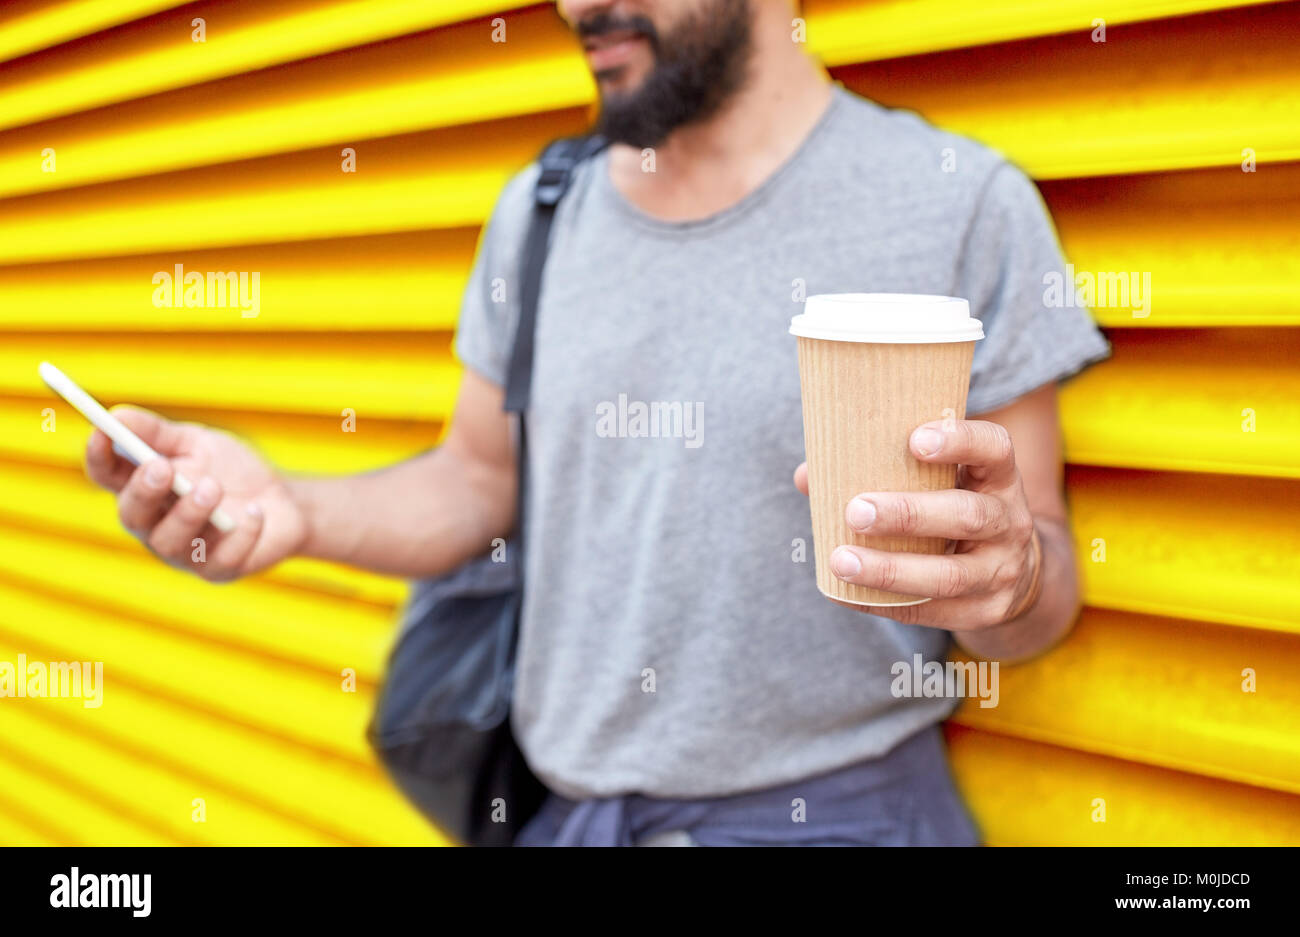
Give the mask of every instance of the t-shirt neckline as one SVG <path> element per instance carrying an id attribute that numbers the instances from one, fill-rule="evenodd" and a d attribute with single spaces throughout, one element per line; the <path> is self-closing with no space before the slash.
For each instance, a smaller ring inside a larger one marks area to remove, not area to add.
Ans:
<path id="1" fill-rule="evenodd" d="M 816 139 L 823 135 L 833 116 L 842 106 L 841 99 L 847 92 L 837 84 L 833 84 L 830 99 L 822 113 L 795 150 L 761 183 L 735 203 L 703 218 L 677 221 L 657 218 L 646 213 L 627 199 L 612 182 L 609 171 L 609 149 L 603 150 L 593 164 L 599 194 L 620 212 L 642 227 L 662 233 L 679 234 L 708 230 L 723 226 L 745 214 L 768 197 L 771 191 L 802 162 Z"/>

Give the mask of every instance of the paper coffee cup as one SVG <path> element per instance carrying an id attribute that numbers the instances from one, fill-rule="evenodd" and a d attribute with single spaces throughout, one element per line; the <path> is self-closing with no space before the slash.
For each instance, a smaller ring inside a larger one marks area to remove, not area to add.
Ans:
<path id="1" fill-rule="evenodd" d="M 920 463 L 911 453 L 908 442 L 914 429 L 925 422 L 964 419 L 974 343 L 984 337 L 981 323 L 970 315 L 966 299 L 912 294 L 828 294 L 807 297 L 803 313 L 792 318 L 790 333 L 797 336 L 817 586 L 825 596 L 855 604 L 892 607 L 919 604 L 929 598 L 889 592 L 842 582 L 829 568 L 830 555 L 839 545 L 856 545 L 897 552 L 942 554 L 950 544 L 942 538 L 876 537 L 855 533 L 848 525 L 844 513 L 851 498 L 865 492 L 930 491 L 955 487 L 956 465 Z"/>

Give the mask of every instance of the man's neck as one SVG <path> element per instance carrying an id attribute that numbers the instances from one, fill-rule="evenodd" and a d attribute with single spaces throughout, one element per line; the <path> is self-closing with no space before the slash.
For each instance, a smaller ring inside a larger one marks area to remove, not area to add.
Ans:
<path id="1" fill-rule="evenodd" d="M 654 147 L 652 164 L 641 149 L 620 143 L 610 149 L 610 180 L 625 198 L 648 215 L 667 221 L 702 219 L 730 207 L 755 190 L 794 154 L 828 107 L 832 90 L 824 71 L 790 37 L 790 24 L 760 22 L 754 25 L 754 47 L 748 81 L 708 119 L 676 129 L 661 145 Z"/>

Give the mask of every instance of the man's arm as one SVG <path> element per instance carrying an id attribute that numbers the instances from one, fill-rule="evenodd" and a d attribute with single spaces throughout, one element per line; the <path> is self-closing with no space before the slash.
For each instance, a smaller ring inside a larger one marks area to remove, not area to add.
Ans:
<path id="1" fill-rule="evenodd" d="M 179 424 L 135 408 L 115 408 L 115 414 L 163 457 L 137 468 L 116 455 L 108 438 L 96 429 L 87 444 L 87 471 L 93 481 L 117 494 L 121 523 L 164 561 L 212 581 L 225 581 L 265 569 L 290 556 L 302 554 L 349 563 L 385 573 L 415 577 L 441 574 L 488 550 L 494 538 L 508 536 L 515 523 L 517 470 L 511 420 L 502 408 L 502 388 L 468 370 L 463 377 L 454 420 L 444 443 L 433 451 L 373 474 L 335 479 L 289 479 L 272 468 L 249 447 L 228 434 L 195 424 Z M 207 520 L 217 503 L 238 521 L 235 531 L 221 535 Z M 171 495 L 170 481 L 177 470 L 197 481 L 192 492 L 179 500 Z M 206 542 L 206 550 L 194 550 L 196 537 Z"/>
<path id="2" fill-rule="evenodd" d="M 290 479 L 289 489 L 308 523 L 300 553 L 391 574 L 418 577 L 442 574 L 489 550 L 493 539 L 509 535 L 516 520 L 517 466 L 510 419 L 503 409 L 503 389 L 468 369 L 462 378 L 454 419 L 444 442 L 432 451 L 375 473 L 338 479 Z"/>

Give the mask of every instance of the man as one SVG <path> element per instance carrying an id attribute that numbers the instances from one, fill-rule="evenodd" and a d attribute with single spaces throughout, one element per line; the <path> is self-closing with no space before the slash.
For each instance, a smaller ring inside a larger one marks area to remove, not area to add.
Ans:
<path id="1" fill-rule="evenodd" d="M 966 651 L 1006 663 L 1039 654 L 1069 631 L 1080 602 L 1063 496 L 1056 383 L 1108 352 L 1086 313 L 1044 306 L 1043 278 L 1064 268 L 1050 223 L 1032 183 L 989 150 L 837 89 L 791 37 L 790 0 L 560 0 L 559 11 L 581 38 L 602 97 L 599 128 L 614 145 L 580 167 L 556 217 L 538 316 L 530 433 L 529 552 L 512 723 L 525 755 L 554 794 L 519 838 L 520 843 L 978 843 L 978 836 L 951 784 L 937 727 L 956 701 L 894 696 L 893 664 L 943 657 L 952 635 Z M 516 479 L 512 427 L 501 405 L 515 319 L 521 254 L 536 166 L 508 184 L 484 233 L 463 307 L 456 349 L 467 366 L 448 440 L 437 450 L 376 474 L 338 480 L 285 479 L 230 436 L 128 410 L 122 418 L 169 459 L 132 471 L 97 432 L 87 447 L 90 476 L 119 494 L 121 520 L 162 557 L 188 568 L 189 544 L 217 502 L 242 519 L 194 571 L 210 580 L 245 575 L 300 553 L 412 577 L 441 574 L 482 553 L 513 529 Z M 819 596 L 802 545 L 811 543 L 795 341 L 786 331 L 802 292 L 906 292 L 966 296 L 988 335 L 976 347 L 966 420 L 918 427 L 909 444 L 918 459 L 962 465 L 958 490 L 915 494 L 864 492 L 844 507 L 850 525 L 863 531 L 945 537 L 959 542 L 949 556 L 893 555 L 849 545 L 835 551 L 832 567 L 846 581 L 934 597 L 923 605 L 884 609 L 839 606 Z M 610 412 L 629 403 L 683 408 L 691 434 L 620 435 Z M 174 470 L 202 480 L 173 505 L 167 487 Z"/>

